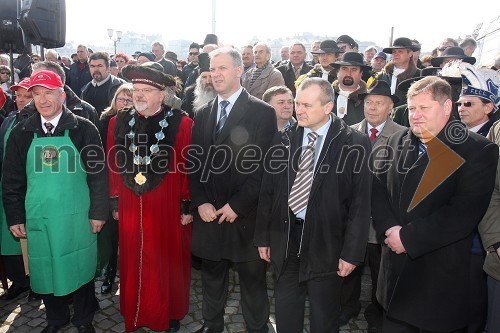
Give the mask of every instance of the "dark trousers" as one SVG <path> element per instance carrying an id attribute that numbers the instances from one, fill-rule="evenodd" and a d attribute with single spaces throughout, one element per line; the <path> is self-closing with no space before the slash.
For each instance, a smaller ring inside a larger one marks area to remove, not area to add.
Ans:
<path id="1" fill-rule="evenodd" d="M 500 281 L 497 280 L 488 275 L 487 281 L 488 287 L 488 311 L 487 328 L 488 332 L 500 332 Z M 489 255 L 494 255 L 493 253 Z"/>
<path id="2" fill-rule="evenodd" d="M 70 316 L 69 306 L 68 304 L 70 299 L 73 299 L 74 314 L 71 322 L 76 326 L 92 322 L 95 313 L 98 308 L 98 305 L 95 293 L 94 279 L 75 291 L 68 295 L 62 296 L 54 296 L 54 294 L 42 294 L 42 299 L 45 305 L 48 324 L 58 326 L 63 325 L 69 322 Z"/>
<path id="3" fill-rule="evenodd" d="M 310 332 L 314 333 L 333 332 L 338 332 L 339 327 L 340 303 L 340 289 L 342 278 L 336 274 L 324 277 L 313 279 L 299 283 L 299 275 L 300 261 L 297 256 L 300 240 L 300 235 L 302 231 L 302 226 L 298 225 L 294 225 L 291 232 L 289 253 L 284 271 L 275 283 L 275 289 L 274 293 L 276 301 L 276 325 L 278 333 L 303 333 L 305 300 L 307 294 L 310 304 Z"/>
<path id="4" fill-rule="evenodd" d="M 361 308 L 360 298 L 361 292 L 361 281 L 363 270 L 363 266 L 357 266 L 348 276 L 343 279 L 341 287 L 341 294 L 340 298 L 341 302 L 341 311 L 345 314 L 351 316 L 355 316 L 360 312 Z"/>
<path id="5" fill-rule="evenodd" d="M 484 258 L 483 254 L 471 254 L 470 277 L 470 300 L 469 305 L 470 317 L 467 332 L 470 333 L 482 333 L 485 327 L 486 323 L 488 307 L 488 302 L 487 297 L 488 293 L 487 288 L 487 278 L 486 274 L 483 270 Z"/>
<path id="6" fill-rule="evenodd" d="M 14 285 L 19 285 L 17 286 L 25 287 L 29 286 L 30 282 L 29 283 L 29 278 L 25 273 L 24 264 L 22 255 L 3 255 L 2 257 L 5 268 L 6 274 L 8 279 L 12 281 Z"/>
<path id="7" fill-rule="evenodd" d="M 445 332 L 440 332 L 424 330 L 401 321 L 396 320 L 390 317 L 384 316 L 383 323 L 383 327 L 382 332 L 385 333 L 463 333 L 467 332 L 466 328 L 453 331 Z"/>
<path id="8" fill-rule="evenodd" d="M 370 269 L 371 276 L 371 302 L 365 310 L 364 314 L 365 318 L 370 326 L 381 327 L 382 324 L 383 310 L 381 306 L 378 302 L 376 298 L 378 276 L 379 276 L 381 257 L 381 245 L 379 244 L 368 243 L 367 245 L 365 262 L 367 263 Z"/>
<path id="9" fill-rule="evenodd" d="M 240 284 L 241 300 L 243 316 L 249 333 L 264 333 L 268 332 L 269 306 L 269 299 L 267 294 L 266 275 L 267 263 L 260 259 L 255 261 L 234 263 L 234 267 L 238 273 Z M 212 328 L 216 332 L 222 332 L 224 328 L 224 309 L 227 295 L 229 280 L 229 270 L 231 262 L 227 260 L 214 261 L 203 259 L 202 264 L 203 306 L 202 310 L 204 322 L 206 326 Z"/>

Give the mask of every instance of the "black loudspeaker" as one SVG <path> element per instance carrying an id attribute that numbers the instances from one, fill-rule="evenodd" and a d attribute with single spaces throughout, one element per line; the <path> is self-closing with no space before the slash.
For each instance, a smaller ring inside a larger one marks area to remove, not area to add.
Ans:
<path id="1" fill-rule="evenodd" d="M 11 51 L 14 53 L 23 53 L 29 49 L 29 44 L 18 22 L 18 13 L 19 9 L 17 0 L 0 0 L 0 51 L 7 53 Z"/>
<path id="2" fill-rule="evenodd" d="M 30 43 L 37 45 L 41 44 L 47 48 L 55 48 L 65 46 L 66 30 L 66 11 L 65 0 L 23 0 L 21 8 L 20 24 Z"/>

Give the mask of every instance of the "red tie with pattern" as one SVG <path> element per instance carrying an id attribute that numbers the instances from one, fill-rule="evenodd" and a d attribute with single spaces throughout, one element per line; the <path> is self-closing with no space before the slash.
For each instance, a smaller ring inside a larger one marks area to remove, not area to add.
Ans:
<path id="1" fill-rule="evenodd" d="M 371 132 L 370 136 L 370 140 L 373 141 L 376 139 L 378 131 L 376 128 L 371 128 L 370 131 Z"/>

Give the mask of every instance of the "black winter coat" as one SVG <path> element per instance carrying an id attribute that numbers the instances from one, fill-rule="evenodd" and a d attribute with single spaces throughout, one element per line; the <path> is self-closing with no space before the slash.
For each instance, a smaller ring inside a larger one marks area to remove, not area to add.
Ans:
<path id="1" fill-rule="evenodd" d="M 370 221 L 370 209 L 371 173 L 368 167 L 371 146 L 367 135 L 352 129 L 341 120 L 332 115 L 333 119 L 315 167 L 315 174 L 311 188 L 303 230 L 303 235 L 300 253 L 299 281 L 305 281 L 314 278 L 337 274 L 339 259 L 355 264 L 362 263 L 364 259 Z M 288 199 L 298 168 L 304 129 L 295 124 L 285 132 L 276 135 L 269 153 L 265 163 L 266 169 L 260 194 L 254 242 L 255 246 L 271 248 L 271 261 L 277 276 L 283 271 L 288 252 L 290 226 L 295 220 L 294 214 L 289 208 Z"/>

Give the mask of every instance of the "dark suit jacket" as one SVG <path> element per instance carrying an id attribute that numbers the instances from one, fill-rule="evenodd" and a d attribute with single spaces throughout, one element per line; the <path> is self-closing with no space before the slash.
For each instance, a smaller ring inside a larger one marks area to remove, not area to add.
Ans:
<path id="1" fill-rule="evenodd" d="M 275 110 L 270 106 L 250 95 L 244 88 L 235 103 L 220 134 L 215 138 L 215 132 L 218 102 L 217 97 L 195 115 L 190 154 L 188 161 L 191 169 L 190 176 L 190 185 L 191 205 L 194 210 L 192 252 L 197 256 L 211 260 L 229 259 L 236 263 L 259 259 L 258 251 L 253 245 L 253 238 L 258 198 L 261 184 L 263 168 L 262 161 L 277 130 Z M 228 203 L 238 216 L 234 223 L 225 222 L 219 225 L 217 220 L 210 223 L 202 222 L 196 207 L 205 203 L 211 203 L 218 210 Z"/>
<path id="2" fill-rule="evenodd" d="M 371 174 L 368 168 L 368 157 L 371 149 L 368 137 L 352 129 L 334 115 L 315 167 L 315 173 L 308 202 L 300 255 L 299 281 L 305 281 L 313 278 L 337 274 L 339 258 L 354 264 L 358 264 L 364 261 L 370 217 L 370 190 Z M 265 163 L 266 169 L 260 196 L 254 243 L 258 246 L 271 248 L 271 261 L 278 278 L 283 269 L 288 252 L 288 237 L 291 226 L 296 220 L 288 205 L 288 197 L 297 173 L 304 130 L 295 124 L 286 131 L 275 136 L 272 148 Z"/>
<path id="3" fill-rule="evenodd" d="M 294 98 L 296 94 L 295 83 L 296 80 L 293 67 L 291 63 L 289 61 L 288 63 L 280 66 L 276 68 L 276 69 L 280 71 L 284 79 L 285 83 L 286 86 L 291 90 Z M 304 63 L 300 71 L 300 75 L 307 74 L 313 67 L 309 65 L 306 63 Z"/>
<path id="4" fill-rule="evenodd" d="M 383 129 L 372 144 L 372 151 L 376 152 L 382 149 L 387 143 L 389 136 L 397 132 L 402 130 L 406 130 L 407 128 L 397 124 L 392 121 L 393 120 L 388 119 L 385 124 Z M 364 120 L 357 124 L 351 125 L 351 127 L 365 134 L 370 135 L 367 131 L 367 122 L 365 118 Z M 378 244 L 379 242 L 376 238 L 375 230 L 372 223 L 370 223 L 370 228 L 369 232 L 368 241 L 370 243 Z M 379 161 L 374 158 L 375 152 L 370 155 L 371 159 L 371 170 L 375 172 L 374 163 Z"/>
<path id="5" fill-rule="evenodd" d="M 417 139 L 410 130 L 397 132 L 388 139 L 387 171 L 378 173 L 374 179 L 372 199 L 372 216 L 377 234 L 381 237 L 387 229 L 397 225 L 403 226 L 399 234 L 406 250 L 406 254 L 396 254 L 383 244 L 377 296 L 380 303 L 391 317 L 429 331 L 454 331 L 468 325 L 470 258 L 473 232 L 487 209 L 493 188 L 498 156 L 498 146 L 479 135 L 469 132 L 460 122 L 450 122 L 437 137 L 428 143 L 427 152 L 418 157 Z M 410 205 L 417 189 L 427 188 L 423 196 L 412 209 Z M 469 134 L 461 138 L 456 133 Z M 448 139 L 449 135 L 454 135 L 453 142 Z M 462 159 L 464 163 L 458 166 Z"/>

